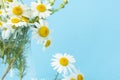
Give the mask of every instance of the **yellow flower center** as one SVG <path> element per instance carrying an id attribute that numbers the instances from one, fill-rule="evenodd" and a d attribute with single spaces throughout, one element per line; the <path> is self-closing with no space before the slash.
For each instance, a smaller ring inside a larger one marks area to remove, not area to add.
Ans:
<path id="1" fill-rule="evenodd" d="M 2 27 L 3 23 L 1 21 L 0 23 L 0 27 Z"/>
<path id="2" fill-rule="evenodd" d="M 51 43 L 51 40 L 47 40 L 45 44 L 45 47 L 49 47 Z"/>
<path id="3" fill-rule="evenodd" d="M 40 4 L 36 6 L 36 8 L 38 11 L 39 12 L 45 12 L 46 10 L 46 6 L 44 4 Z"/>
<path id="4" fill-rule="evenodd" d="M 2 10 L 0 10 L 0 15 L 2 15 Z"/>
<path id="5" fill-rule="evenodd" d="M 23 15 L 21 19 L 23 19 L 21 20 L 28 23 L 29 21 L 30 20 L 26 17 L 24 16 Z"/>
<path id="6" fill-rule="evenodd" d="M 19 6 L 15 6 L 17 7 L 14 7 L 12 11 L 13 13 L 14 14 L 18 16 L 22 14 L 23 12 L 22 8 Z"/>
<path id="7" fill-rule="evenodd" d="M 13 0 L 6 0 L 9 2 L 13 2 Z"/>
<path id="8" fill-rule="evenodd" d="M 12 18 L 11 21 L 13 23 L 19 23 L 20 21 L 20 19 L 16 18 Z"/>
<path id="9" fill-rule="evenodd" d="M 83 80 L 84 79 L 83 76 L 84 75 L 78 74 L 77 76 L 77 80 Z"/>
<path id="10" fill-rule="evenodd" d="M 77 80 L 75 78 L 71 78 L 70 80 Z"/>
<path id="11" fill-rule="evenodd" d="M 39 28 L 38 31 L 39 36 L 43 37 L 47 37 L 49 35 L 49 31 L 48 27 L 44 26 L 43 26 Z"/>
<path id="12" fill-rule="evenodd" d="M 69 63 L 68 59 L 64 57 L 62 57 L 59 62 L 61 62 L 59 63 L 63 66 L 67 66 Z"/>

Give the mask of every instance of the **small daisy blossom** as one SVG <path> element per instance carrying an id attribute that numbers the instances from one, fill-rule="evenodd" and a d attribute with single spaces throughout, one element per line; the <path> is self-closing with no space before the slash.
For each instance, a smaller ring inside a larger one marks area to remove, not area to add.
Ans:
<path id="1" fill-rule="evenodd" d="M 81 73 L 77 71 L 76 73 L 72 73 L 68 76 L 63 76 L 65 77 L 61 80 L 84 80 L 84 75 Z"/>
<path id="2" fill-rule="evenodd" d="M 44 39 L 43 46 L 43 51 L 45 51 L 45 49 L 49 48 L 51 46 L 52 40 L 50 39 L 46 39 L 45 41 Z"/>
<path id="3" fill-rule="evenodd" d="M 27 26 L 27 23 L 26 22 L 22 22 L 20 18 L 16 17 L 12 17 L 8 20 L 9 24 L 11 24 L 13 26 L 18 27 Z"/>
<path id="4" fill-rule="evenodd" d="M 55 54 L 53 57 L 51 65 L 55 71 L 56 69 L 58 73 L 63 73 L 65 76 L 68 72 L 72 73 L 74 69 L 75 68 L 73 64 L 76 62 L 76 61 L 73 56 L 70 55 L 65 53 L 66 54 L 62 54 L 58 53 L 59 54 Z"/>
<path id="5" fill-rule="evenodd" d="M 40 20 L 39 23 L 35 23 L 36 28 L 32 28 L 32 33 L 34 38 L 37 39 L 38 39 L 38 43 L 44 43 L 45 40 L 47 40 L 50 33 L 50 30 L 49 30 L 47 22 L 43 20 Z"/>
<path id="6" fill-rule="evenodd" d="M 51 12 L 50 10 L 51 8 L 50 3 L 46 2 L 47 3 L 42 3 L 41 0 L 37 0 L 37 2 L 32 2 L 31 5 L 31 9 L 33 13 L 32 13 L 35 18 L 37 16 L 41 18 L 45 18 L 49 16 L 50 16 Z"/>
<path id="7" fill-rule="evenodd" d="M 77 80 L 76 77 L 77 76 L 73 73 L 68 76 L 63 76 L 65 77 L 61 80 Z"/>
<path id="8" fill-rule="evenodd" d="M 0 21 L 0 29 L 4 28 L 3 27 L 4 22 L 2 21 Z"/>
<path id="9" fill-rule="evenodd" d="M 44 43 L 44 47 L 47 48 L 51 45 L 51 40 L 49 39 L 47 40 L 45 40 Z"/>
<path id="10" fill-rule="evenodd" d="M 2 30 L 2 39 L 8 39 L 10 37 L 11 31 L 8 29 L 4 30 Z"/>
<path id="11" fill-rule="evenodd" d="M 0 9 L 0 16 L 3 15 L 3 11 L 4 10 Z"/>
<path id="12" fill-rule="evenodd" d="M 4 9 L 0 9 L 0 17 L 6 17 L 6 13 Z"/>
<path id="13" fill-rule="evenodd" d="M 0 29 L 4 30 L 3 29 L 5 30 L 6 29 L 11 29 L 11 24 L 10 24 L 7 22 L 0 21 Z"/>
<path id="14" fill-rule="evenodd" d="M 13 31 L 10 24 L 8 23 L 6 23 L 2 25 L 1 29 L 2 39 L 8 39 L 13 32 Z"/>
<path id="15" fill-rule="evenodd" d="M 7 12 L 9 16 L 9 17 L 14 16 L 15 16 L 19 17 L 24 16 L 29 18 L 30 16 L 29 10 L 27 6 L 23 4 L 19 3 L 21 2 L 14 1 L 10 3 L 9 4 L 8 8 L 6 8 Z"/>

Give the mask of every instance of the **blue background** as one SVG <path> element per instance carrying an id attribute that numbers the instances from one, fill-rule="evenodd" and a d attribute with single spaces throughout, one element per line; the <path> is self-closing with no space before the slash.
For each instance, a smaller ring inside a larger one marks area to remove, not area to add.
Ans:
<path id="1" fill-rule="evenodd" d="M 36 78 L 39 80 L 44 79 L 49 80 L 53 80 L 54 77 L 56 73 L 52 68 L 50 64 L 51 62 L 52 55 L 58 52 L 64 53 L 66 52 L 73 55 L 76 59 L 77 60 L 76 64 L 75 64 L 80 71 L 84 74 L 85 78 L 85 80 L 120 80 L 120 0 L 69 0 L 69 4 L 66 7 L 66 8 L 54 14 L 48 18 L 48 22 L 50 27 L 52 30 L 52 35 L 51 33 L 52 39 L 52 43 L 51 47 L 43 51 L 41 45 L 37 44 L 35 40 L 32 40 L 31 47 L 31 51 L 29 51 L 28 56 L 28 64 L 29 68 L 27 69 L 28 73 L 24 79 L 25 80 L 31 80 L 31 78 Z M 14 80 L 9 78 L 5 80 Z M 25 1 L 28 3 L 28 0 Z"/>

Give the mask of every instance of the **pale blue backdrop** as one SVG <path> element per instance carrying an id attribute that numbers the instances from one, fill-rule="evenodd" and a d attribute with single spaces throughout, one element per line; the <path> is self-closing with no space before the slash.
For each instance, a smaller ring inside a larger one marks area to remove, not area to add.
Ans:
<path id="1" fill-rule="evenodd" d="M 50 60 L 52 57 L 52 55 L 58 52 L 64 53 L 66 52 L 73 55 L 76 59 L 77 61 L 76 65 L 84 75 L 85 76 L 85 80 L 120 80 L 120 0 L 69 0 L 69 4 L 66 7 L 66 8 L 57 13 L 56 13 L 48 18 L 49 25 L 52 30 L 52 35 L 51 33 L 52 39 L 52 43 L 51 47 L 43 51 L 41 46 L 37 44 L 35 40 L 32 40 L 31 49 L 30 53 L 28 57 L 28 67 L 29 65 L 28 73 L 24 80 L 31 80 L 31 78 L 36 78 L 39 80 L 44 79 L 49 80 L 53 80 L 54 76 L 56 73 L 52 68 L 50 65 Z M 5 80 L 14 80 L 9 78 Z M 29 4 L 28 0 L 25 1 Z"/>

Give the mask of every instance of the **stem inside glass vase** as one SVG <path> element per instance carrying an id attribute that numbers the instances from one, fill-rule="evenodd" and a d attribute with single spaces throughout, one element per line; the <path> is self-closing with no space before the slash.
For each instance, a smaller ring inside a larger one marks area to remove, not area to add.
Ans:
<path id="1" fill-rule="evenodd" d="M 27 27 L 17 30 L 16 34 L 15 32 L 16 37 L 14 40 L 14 36 L 10 36 L 12 37 L 8 39 L 8 42 L 5 42 L 6 47 L 7 46 L 5 50 L 4 49 L 3 61 L 5 56 L 6 58 L 5 59 L 5 63 L 9 64 L 8 65 L 8 66 L 3 74 L 1 78 L 1 80 L 4 80 L 7 75 L 11 69 L 12 68 L 14 68 L 18 70 L 19 72 L 19 76 L 20 80 L 22 80 L 22 79 L 25 74 L 26 62 L 26 60 L 25 51 L 27 47 L 28 49 L 27 44 L 29 43 L 29 39 L 28 36 L 29 38 L 29 33 L 28 32 L 29 28 L 25 28 Z M 22 35 L 21 33 L 22 31 Z"/>

